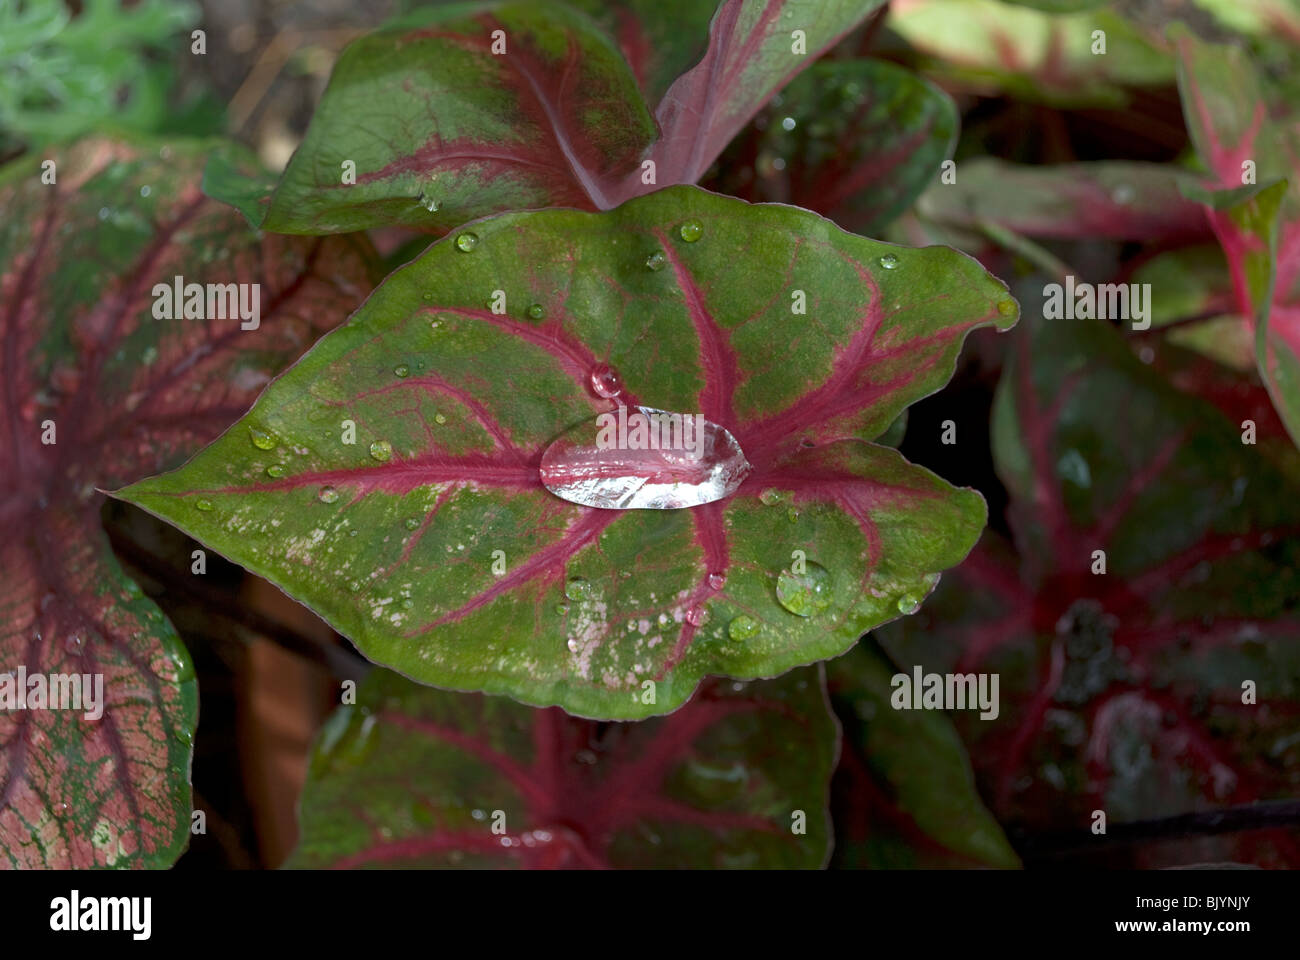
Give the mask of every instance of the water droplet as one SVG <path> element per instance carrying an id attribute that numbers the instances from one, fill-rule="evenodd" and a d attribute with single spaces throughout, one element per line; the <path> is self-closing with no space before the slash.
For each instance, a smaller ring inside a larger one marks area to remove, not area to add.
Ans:
<path id="1" fill-rule="evenodd" d="M 542 456 L 539 479 L 552 493 L 572 503 L 604 509 L 680 509 L 717 501 L 734 493 L 752 469 L 731 432 L 697 414 L 677 414 L 645 407 L 620 407 L 612 425 L 600 416 L 579 424 L 554 441 Z"/>
<path id="2" fill-rule="evenodd" d="M 409 530 L 414 530 L 418 528 L 420 524 L 420 521 L 418 517 L 407 517 L 404 522 L 405 527 Z"/>
<path id="3" fill-rule="evenodd" d="M 284 466 L 279 464 L 274 464 L 267 467 L 265 471 L 268 477 L 279 478 L 284 476 L 286 471 Z"/>
<path id="4" fill-rule="evenodd" d="M 782 501 L 783 497 L 782 493 L 774 488 L 767 488 L 760 493 L 759 498 L 761 503 L 768 506 L 776 505 Z"/>
<path id="5" fill-rule="evenodd" d="M 408 377 L 410 373 L 410 368 L 406 365 L 402 364 L 395 367 L 393 371 L 396 376 L 400 378 L 404 378 Z"/>
<path id="6" fill-rule="evenodd" d="M 759 634 L 761 626 L 757 620 L 747 615 L 740 615 L 732 620 L 728 626 L 728 634 L 731 639 L 741 641 L 751 639 Z"/>
<path id="7" fill-rule="evenodd" d="M 1125 184 L 1115 186 L 1111 193 L 1111 199 L 1118 205 L 1127 205 L 1135 198 L 1135 191 L 1132 186 Z"/>
<path id="8" fill-rule="evenodd" d="M 433 294 L 430 292 L 425 292 L 421 297 L 426 301 L 431 301 L 433 298 Z"/>
<path id="9" fill-rule="evenodd" d="M 565 583 L 565 596 L 572 601 L 578 601 L 592 599 L 595 595 L 595 590 L 588 580 L 581 577 L 572 577 Z"/>
<path id="10" fill-rule="evenodd" d="M 148 198 L 151 194 L 151 185 L 142 185 L 139 190 L 140 196 L 143 198 Z"/>
<path id="11" fill-rule="evenodd" d="M 781 123 L 782 129 L 788 132 L 795 129 L 797 125 L 795 118 L 788 116 L 782 119 Z"/>
<path id="12" fill-rule="evenodd" d="M 598 396 L 607 399 L 618 396 L 622 391 L 621 380 L 616 370 L 608 364 L 601 363 L 592 368 L 590 375 L 590 381 L 593 392 Z"/>
<path id="13" fill-rule="evenodd" d="M 421 193 L 419 200 L 421 206 L 427 211 L 432 213 L 439 211 L 440 205 L 436 198 L 429 193 L 426 187 Z"/>
<path id="14" fill-rule="evenodd" d="M 710 573 L 707 579 L 708 586 L 713 590 L 720 590 L 726 584 L 726 577 L 724 573 Z"/>
<path id="15" fill-rule="evenodd" d="M 350 591 L 355 593 L 360 591 L 362 586 L 361 581 L 353 580 L 348 582 L 348 587 Z"/>
<path id="16" fill-rule="evenodd" d="M 1013 300 L 1006 299 L 999 302 L 997 306 L 999 313 L 1005 316 L 1009 316 L 1015 313 L 1017 309 L 1016 304 Z"/>
<path id="17" fill-rule="evenodd" d="M 540 320 L 544 318 L 546 313 L 545 308 L 539 303 L 534 303 L 528 307 L 527 312 L 528 316 L 535 320 Z"/>
<path id="18" fill-rule="evenodd" d="M 415 603 L 413 599 L 409 597 L 401 599 L 400 604 L 403 609 L 414 609 Z"/>
<path id="19" fill-rule="evenodd" d="M 897 607 L 900 612 L 906 615 L 914 614 L 921 607 L 921 599 L 913 594 L 904 594 L 897 599 Z"/>
<path id="20" fill-rule="evenodd" d="M 702 606 L 696 606 L 687 611 L 685 618 L 692 626 L 699 627 L 707 624 L 710 618 L 709 610 Z"/>
<path id="21" fill-rule="evenodd" d="M 885 269 L 894 269 L 899 265 L 899 261 L 898 257 L 892 254 L 887 254 L 879 258 L 879 265 Z"/>
<path id="22" fill-rule="evenodd" d="M 85 641 L 83 637 L 77 634 L 71 634 L 65 640 L 65 650 L 72 655 L 81 655 L 84 650 L 85 645 Z"/>
<path id="23" fill-rule="evenodd" d="M 200 498 L 195 505 L 198 510 L 206 512 L 214 509 L 213 502 L 205 498 Z"/>
<path id="24" fill-rule="evenodd" d="M 390 442 L 386 440 L 379 440 L 372 443 L 369 448 L 370 456 L 377 461 L 382 462 L 386 462 L 390 460 L 393 453 L 393 449 Z"/>
<path id="25" fill-rule="evenodd" d="M 662 269 L 665 265 L 667 261 L 665 255 L 660 251 L 656 251 L 648 256 L 644 262 L 646 267 L 652 271 L 657 271 Z"/>
<path id="26" fill-rule="evenodd" d="M 788 569 L 782 570 L 778 577 L 776 592 L 778 602 L 788 611 L 801 617 L 810 617 L 823 612 L 832 604 L 831 576 L 825 568 L 811 561 L 805 561 L 803 572 L 797 574 Z"/>
<path id="27" fill-rule="evenodd" d="M 272 450 L 276 445 L 276 438 L 268 432 L 250 426 L 249 431 L 252 443 L 257 449 L 264 450 Z"/>
<path id="28" fill-rule="evenodd" d="M 455 241 L 456 248 L 463 252 L 469 252 L 476 248 L 478 241 L 477 235 L 471 232 L 465 232 L 458 235 Z"/>
<path id="29" fill-rule="evenodd" d="M 445 415 L 441 413 L 435 413 L 434 419 L 437 424 L 444 424 L 448 421 Z"/>
<path id="30" fill-rule="evenodd" d="M 337 502 L 339 495 L 338 491 L 332 486 L 327 485 L 320 488 L 317 495 L 319 500 L 324 503 L 331 504 Z"/>
<path id="31" fill-rule="evenodd" d="M 704 229 L 702 223 L 694 218 L 681 224 L 679 228 L 679 234 L 682 240 L 689 243 L 693 243 L 697 241 L 702 237 Z"/>
<path id="32" fill-rule="evenodd" d="M 797 522 L 799 515 L 798 511 L 793 506 L 787 509 L 787 519 L 792 523 Z"/>

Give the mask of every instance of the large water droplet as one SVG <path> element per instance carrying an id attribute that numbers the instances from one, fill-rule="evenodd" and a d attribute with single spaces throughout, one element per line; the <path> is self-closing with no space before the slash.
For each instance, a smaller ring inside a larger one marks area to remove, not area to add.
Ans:
<path id="1" fill-rule="evenodd" d="M 600 397 L 608 399 L 618 396 L 622 391 L 621 380 L 616 370 L 608 364 L 601 363 L 592 368 L 590 375 L 590 381 L 593 392 Z"/>
<path id="2" fill-rule="evenodd" d="M 760 622 L 747 615 L 740 615 L 732 620 L 728 626 L 728 635 L 732 640 L 743 641 L 756 637 L 761 630 Z"/>
<path id="3" fill-rule="evenodd" d="M 697 414 L 677 414 L 651 408 L 620 406 L 617 412 L 604 413 L 568 431 L 549 446 L 541 460 L 540 477 L 544 487 L 563 499 L 586 506 L 607 509 L 676 509 L 696 506 L 725 498 L 735 491 L 752 469 L 731 432 Z"/>
<path id="4" fill-rule="evenodd" d="M 386 462 L 390 460 L 393 453 L 393 449 L 391 443 L 386 440 L 379 440 L 372 443 L 369 448 L 370 456 L 377 461 L 382 462 Z"/>
<path id="5" fill-rule="evenodd" d="M 317 495 L 319 500 L 324 503 L 331 504 L 337 502 L 339 495 L 338 491 L 332 486 L 327 485 L 320 488 Z"/>
<path id="6" fill-rule="evenodd" d="M 463 252 L 471 252 L 477 245 L 478 239 L 477 235 L 471 232 L 465 232 L 458 235 L 455 241 L 456 248 Z"/>
<path id="7" fill-rule="evenodd" d="M 811 561 L 805 561 L 802 573 L 794 573 L 791 569 L 782 570 L 778 577 L 776 592 L 778 601 L 788 611 L 802 617 L 810 617 L 824 612 L 832 603 L 831 576 L 825 568 Z"/>
<path id="8" fill-rule="evenodd" d="M 648 256 L 645 261 L 645 266 L 652 271 L 657 271 L 662 269 L 665 265 L 667 261 L 665 255 L 660 251 L 656 251 Z"/>
<path id="9" fill-rule="evenodd" d="M 686 221 L 679 226 L 679 234 L 682 240 L 689 243 L 697 242 L 702 236 L 704 229 L 702 223 L 698 220 L 692 219 Z"/>
<path id="10" fill-rule="evenodd" d="M 892 254 L 887 254 L 879 258 L 879 265 L 885 269 L 894 269 L 899 265 L 899 261 L 898 257 Z"/>
<path id="11" fill-rule="evenodd" d="M 272 450 L 276 445 L 276 438 L 269 433 L 255 427 L 250 427 L 249 430 L 251 441 L 255 447 L 261 450 Z"/>

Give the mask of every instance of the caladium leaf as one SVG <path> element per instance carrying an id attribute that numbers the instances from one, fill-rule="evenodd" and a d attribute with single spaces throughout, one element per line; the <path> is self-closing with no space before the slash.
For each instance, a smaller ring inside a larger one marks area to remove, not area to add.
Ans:
<path id="1" fill-rule="evenodd" d="M 747 200 L 791 203 L 826 215 L 846 229 L 873 237 L 906 209 L 938 173 L 942 162 L 950 157 L 957 139 L 958 119 L 955 103 L 942 90 L 913 73 L 886 61 L 864 60 L 824 61 L 811 67 L 784 89 L 758 117 L 744 136 L 738 137 L 722 155 L 717 178 L 706 185 Z"/>
<path id="2" fill-rule="evenodd" d="M 1062 106 L 1123 106 L 1127 100 L 1126 87 L 1159 85 L 1172 81 L 1174 68 L 1171 55 L 1152 41 L 1115 9 L 1098 9 L 1060 14 L 1009 4 L 997 0 L 893 0 L 886 24 L 918 50 L 935 60 L 934 68 L 947 82 L 980 92 L 1006 92 L 1022 99 Z M 1098 29 L 1104 33 L 1104 55 L 1096 46 Z"/>
<path id="3" fill-rule="evenodd" d="M 1218 186 L 1227 192 L 1205 209 L 1228 259 L 1237 296 L 1238 312 L 1253 324 L 1259 370 L 1293 439 L 1300 443 L 1300 117 L 1291 106 L 1273 102 L 1242 49 L 1205 44 L 1184 31 L 1179 34 L 1179 82 L 1186 121 L 1195 146 Z"/>
<path id="4" fill-rule="evenodd" d="M 1030 237 L 1075 238 L 1105 237 L 1110 239 L 1158 242 L 1188 242 L 1211 236 L 1200 206 L 1183 195 L 1179 185 L 1194 183 L 1194 176 L 1167 165 L 1135 162 L 1109 161 L 1037 166 L 1014 165 L 992 158 L 978 158 L 960 164 L 955 183 L 935 183 L 919 198 L 917 209 L 921 216 L 950 226 L 969 227 L 994 224 Z"/>
<path id="5" fill-rule="evenodd" d="M 897 711 L 890 702 L 897 690 L 892 682 L 898 670 L 870 637 L 848 653 L 826 664 L 832 701 L 845 731 L 833 797 L 836 843 L 834 865 L 846 868 L 969 867 L 976 866 L 1017 867 L 1020 861 L 976 791 L 970 761 L 951 721 L 942 711 Z"/>
<path id="6" fill-rule="evenodd" d="M 995 399 L 994 448 L 997 467 L 1010 492 L 1014 549 L 990 532 L 916 619 L 882 632 L 885 645 L 905 672 L 916 663 L 933 672 L 992 672 L 1000 675 L 1001 713 L 992 721 L 958 710 L 958 720 L 1000 820 L 1032 830 L 1074 829 L 1086 837 L 1094 809 L 1104 810 L 1110 824 L 1293 795 L 1300 769 L 1300 645 L 1300 503 L 1277 494 L 1287 479 L 1242 438 L 1241 430 L 1202 399 L 1177 392 L 1132 354 L 1113 327 L 1094 321 L 1052 320 L 1022 330 Z M 1227 859 L 1294 863 L 1300 850 L 1286 834 L 1244 836 Z"/>
<path id="7" fill-rule="evenodd" d="M 349 325 L 328 336 L 268 390 L 247 417 L 180 471 L 137 484 L 119 493 L 270 580 L 332 622 L 370 658 L 432 685 L 499 693 L 589 716 L 632 718 L 665 712 L 684 702 L 703 676 L 766 677 L 844 651 L 869 627 L 917 607 L 943 570 L 963 558 L 984 522 L 983 502 L 867 440 L 885 432 L 904 407 L 945 383 L 968 329 L 1014 324 L 1018 309 L 1002 284 L 965 256 L 944 248 L 909 249 L 854 237 L 806 210 L 753 204 L 677 186 L 599 214 L 560 210 L 501 215 L 443 240 L 385 282 Z M 688 510 L 604 510 L 570 504 L 548 493 L 538 476 L 542 454 L 554 439 L 621 402 L 698 415 L 732 434 L 752 468 L 734 496 Z M 250 443 L 251 430 L 276 438 L 270 451 Z"/>
<path id="8" fill-rule="evenodd" d="M 838 747 L 838 729 L 828 706 L 820 668 L 807 668 L 767 682 L 710 682 L 673 715 L 632 724 L 608 724 L 576 719 L 557 709 L 533 710 L 503 698 L 432 691 L 385 671 L 373 671 L 357 690 L 357 705 L 344 707 L 329 720 L 317 745 L 301 803 L 301 842 L 288 867 L 563 868 L 818 868 L 829 856 L 828 786 Z"/>
<path id="9" fill-rule="evenodd" d="M 423 9 L 355 42 L 341 56 L 302 145 L 269 198 L 263 198 L 266 230 L 313 235 L 397 224 L 438 234 L 484 214 L 553 205 L 602 210 L 663 185 L 696 182 L 726 144 L 777 90 L 876 8 L 883 0 L 723 0 L 716 9 L 703 58 L 669 85 L 658 103 L 643 98 L 663 87 L 665 69 L 679 66 L 696 41 L 666 38 L 699 18 L 667 26 L 671 5 L 648 15 L 649 3 L 598 17 L 616 31 L 612 39 L 591 18 L 560 3 L 523 2 Z M 246 208 L 256 187 L 223 176 L 212 181 L 218 197 Z M 666 43 L 664 53 L 647 53 L 647 48 Z"/>
<path id="10" fill-rule="evenodd" d="M 198 693 L 187 654 L 170 623 L 120 570 L 100 529 L 98 487 L 116 486 L 175 464 L 235 420 L 272 375 L 356 304 L 368 288 L 367 259 L 355 241 L 260 240 L 232 210 L 203 198 L 198 181 L 207 145 L 129 146 L 97 140 L 10 168 L 0 186 L 0 319 L 2 414 L 0 418 L 0 571 L 0 695 L 21 676 L 103 675 L 101 713 L 55 709 L 0 709 L 0 864 L 17 867 L 166 866 L 185 848 L 190 824 L 189 763 Z M 260 325 L 247 331 L 238 313 L 226 319 L 156 314 L 155 283 L 171 288 L 177 275 L 187 283 L 260 283 Z"/>

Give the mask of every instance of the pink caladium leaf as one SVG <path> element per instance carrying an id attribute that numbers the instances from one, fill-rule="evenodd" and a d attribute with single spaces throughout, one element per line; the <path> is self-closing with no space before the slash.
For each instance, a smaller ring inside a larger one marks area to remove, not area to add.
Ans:
<path id="1" fill-rule="evenodd" d="M 696 182 L 732 137 L 775 92 L 880 5 L 883 0 L 721 0 L 703 44 L 699 3 L 681 22 L 670 19 L 680 2 L 595 10 L 595 19 L 560 2 L 523 2 L 423 9 L 355 42 L 342 54 L 305 138 L 272 194 L 256 199 L 257 187 L 230 175 L 211 178 L 212 194 L 251 213 L 269 231 L 319 235 L 395 224 L 437 234 L 475 218 L 505 210 L 557 206 L 604 210 L 664 185 Z M 683 69 L 699 49 L 703 58 L 666 86 L 666 71 Z"/>
<path id="2" fill-rule="evenodd" d="M 557 709 L 533 710 L 504 698 L 436 691 L 375 669 L 357 689 L 357 704 L 340 709 L 328 722 L 317 744 L 301 804 L 301 841 L 288 866 L 306 868 L 812 868 L 824 866 L 830 851 L 828 788 L 838 749 L 838 729 L 828 706 L 821 669 L 814 667 L 759 682 L 714 681 L 701 687 L 688 703 L 666 718 L 615 724 L 576 719 Z"/>
<path id="3" fill-rule="evenodd" d="M 9 168 L 0 184 L 0 385 L 3 413 L 0 417 L 0 571 L 0 865 L 12 867 L 169 866 L 186 846 L 191 818 L 189 769 L 198 695 L 190 660 L 171 624 L 119 567 L 100 528 L 101 488 L 116 486 L 175 464 L 236 420 L 273 375 L 356 305 L 369 288 L 369 253 L 354 240 L 262 240 L 229 208 L 204 198 L 198 186 L 207 144 L 134 146 L 96 140 Z M 186 283 L 260 285 L 257 315 L 187 316 L 183 305 L 159 312 L 156 283 L 171 290 L 178 276 Z M 102 694 L 93 710 L 22 708 L 19 679 L 30 693 L 54 675 L 92 677 L 102 677 Z"/>
<path id="4" fill-rule="evenodd" d="M 976 761 L 981 787 L 1003 824 L 1032 833 L 1072 830 L 1086 837 L 1098 809 L 1114 824 L 1293 796 L 1300 769 L 1300 504 L 1276 493 L 1288 484 L 1284 473 L 1242 438 L 1242 431 L 1203 399 L 1178 392 L 1135 356 L 1116 330 L 1100 322 L 1055 320 L 1022 325 L 995 400 L 993 434 L 996 465 L 1011 494 L 1009 513 L 1014 544 L 990 532 L 917 617 L 880 633 L 900 669 L 1000 677 L 1000 711 L 992 720 L 963 709 L 954 714 Z M 1300 862 L 1295 835 L 1273 830 L 1214 840 L 1215 850 L 1154 850 L 1152 864 L 1231 859 L 1271 865 Z"/>
<path id="5" fill-rule="evenodd" d="M 946 248 L 911 249 L 858 238 L 809 212 L 780 205 L 752 205 L 683 185 L 657 192 L 604 213 L 557 210 L 508 214 L 473 223 L 392 275 L 347 325 L 328 336 L 270 388 L 244 420 L 178 472 L 133 485 L 118 495 L 162 517 L 277 585 L 325 617 L 372 659 L 430 685 L 499 693 L 593 717 L 634 718 L 671 711 L 708 675 L 761 678 L 840 653 L 871 626 L 913 610 L 977 539 L 986 511 L 977 492 L 955 488 L 875 443 L 910 403 L 937 390 L 951 375 L 965 332 L 980 326 L 1010 327 L 1019 310 L 1004 286 L 968 257 Z M 543 456 L 555 440 L 622 405 L 677 413 L 727 431 L 743 452 L 734 493 L 680 509 L 600 509 L 556 497 L 542 483 Z M 251 430 L 273 438 L 271 450 L 250 443 Z"/>
<path id="6" fill-rule="evenodd" d="M 1293 105 L 1274 97 L 1256 74 L 1243 49 L 1206 44 L 1183 32 L 1178 35 L 1180 55 L 1179 82 L 1187 125 L 1199 154 L 1220 194 L 1204 197 L 1206 212 L 1228 259 L 1240 315 L 1253 326 L 1259 370 L 1292 437 L 1300 443 L 1300 117 Z"/>

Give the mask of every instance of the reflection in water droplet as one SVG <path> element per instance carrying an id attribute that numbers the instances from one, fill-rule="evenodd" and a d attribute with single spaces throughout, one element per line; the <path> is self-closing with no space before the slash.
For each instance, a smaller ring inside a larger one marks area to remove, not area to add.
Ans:
<path id="1" fill-rule="evenodd" d="M 748 615 L 740 615 L 732 620 L 728 626 L 728 634 L 731 639 L 739 641 L 747 640 L 757 636 L 761 629 L 759 622 Z"/>
<path id="2" fill-rule="evenodd" d="M 478 236 L 471 232 L 465 232 L 458 235 L 455 241 L 456 248 L 463 252 L 470 252 L 475 248 L 478 242 Z"/>
<path id="3" fill-rule="evenodd" d="M 703 226 L 701 222 L 695 219 L 691 219 L 681 224 L 679 228 L 679 234 L 682 240 L 686 242 L 691 243 L 698 241 L 701 237 L 703 233 Z"/>
<path id="4" fill-rule="evenodd" d="M 544 318 L 546 312 L 544 307 L 539 303 L 534 303 L 528 307 L 527 313 L 529 317 L 535 320 L 540 320 Z"/>
<path id="5" fill-rule="evenodd" d="M 320 488 L 317 495 L 319 500 L 324 503 L 330 504 L 336 502 L 339 498 L 339 493 L 334 487 L 327 485 Z"/>
<path id="6" fill-rule="evenodd" d="M 788 569 L 782 570 L 778 577 L 776 592 L 778 601 L 788 611 L 802 617 L 810 617 L 823 612 L 832 604 L 831 576 L 827 570 L 814 562 L 805 561 L 803 572 L 797 574 Z"/>
<path id="7" fill-rule="evenodd" d="M 195 505 L 198 510 L 206 512 L 214 509 L 213 502 L 205 498 L 200 498 Z"/>
<path id="8" fill-rule="evenodd" d="M 595 595 L 595 589 L 584 577 L 572 577 L 565 584 L 565 595 L 569 600 L 576 601 L 592 599 Z"/>
<path id="9" fill-rule="evenodd" d="M 879 263 L 882 268 L 887 269 L 894 269 L 899 265 L 899 261 L 898 257 L 892 254 L 887 254 L 879 258 Z"/>
<path id="10" fill-rule="evenodd" d="M 604 509 L 680 509 L 717 501 L 735 492 L 752 469 L 731 432 L 697 414 L 677 414 L 651 408 L 620 406 L 617 412 L 604 413 L 571 429 L 552 443 L 541 457 L 540 480 L 554 494 L 573 503 Z"/>
<path id="11" fill-rule="evenodd" d="M 274 464 L 267 467 L 265 473 L 272 478 L 279 478 L 284 476 L 286 472 L 285 467 L 279 464 Z"/>
<path id="12" fill-rule="evenodd" d="M 616 370 L 610 365 L 602 363 L 593 367 L 590 374 L 590 381 L 593 392 L 600 397 L 608 399 L 618 396 L 622 391 L 621 380 Z"/>
<path id="13" fill-rule="evenodd" d="M 254 446 L 261 450 L 272 450 L 276 445 L 276 441 L 275 437 L 268 433 L 255 427 L 250 427 L 249 429 L 251 440 Z"/>
<path id="14" fill-rule="evenodd" d="M 913 594 L 905 594 L 900 596 L 897 602 L 897 607 L 900 612 L 906 615 L 910 615 L 916 612 L 921 606 L 921 599 Z"/>
<path id="15" fill-rule="evenodd" d="M 645 266 L 652 271 L 657 271 L 662 269 L 665 265 L 667 261 L 665 255 L 660 251 L 656 251 L 647 257 L 645 261 Z"/>
<path id="16" fill-rule="evenodd" d="M 395 367 L 393 371 L 396 376 L 400 378 L 405 378 L 409 376 L 410 370 L 407 365 L 402 364 Z"/>
<path id="17" fill-rule="evenodd" d="M 372 443 L 369 448 L 370 456 L 377 461 L 382 462 L 386 462 L 390 460 L 392 456 L 393 450 L 391 443 L 386 440 L 379 440 Z"/>

